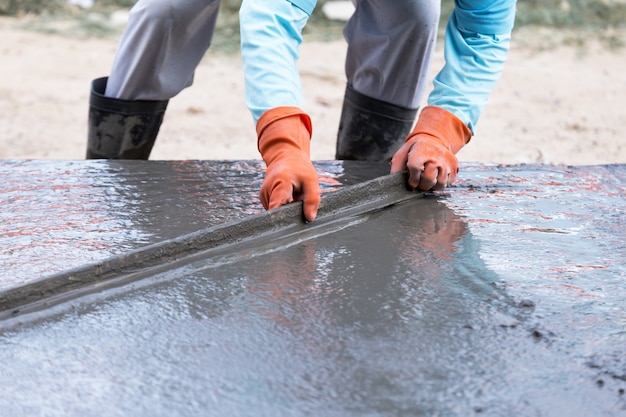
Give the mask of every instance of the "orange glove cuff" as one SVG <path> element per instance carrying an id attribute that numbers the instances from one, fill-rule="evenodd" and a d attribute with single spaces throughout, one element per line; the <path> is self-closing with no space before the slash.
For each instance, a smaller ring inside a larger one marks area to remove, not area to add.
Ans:
<path id="1" fill-rule="evenodd" d="M 273 108 L 263 113 L 257 122 L 256 129 L 258 140 L 258 148 L 263 158 L 267 162 L 266 155 L 271 147 L 277 142 L 283 142 L 290 145 L 295 146 L 308 154 L 310 153 L 310 141 L 312 134 L 312 125 L 310 117 L 300 108 L 284 106 Z"/>
<path id="2" fill-rule="evenodd" d="M 466 144 L 470 141 L 472 135 L 470 130 L 460 119 L 450 112 L 442 108 L 434 106 L 428 106 L 423 109 L 413 130 L 406 140 L 408 142 L 413 137 L 420 134 L 425 134 L 430 136 L 448 148 L 454 155 Z"/>

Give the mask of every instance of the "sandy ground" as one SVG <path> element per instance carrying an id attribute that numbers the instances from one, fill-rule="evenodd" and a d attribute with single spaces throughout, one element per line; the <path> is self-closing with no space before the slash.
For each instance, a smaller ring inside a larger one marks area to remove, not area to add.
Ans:
<path id="1" fill-rule="evenodd" d="M 626 141 L 621 130 L 626 124 L 626 48 L 609 48 L 595 40 L 586 41 L 583 46 L 566 46 L 566 42 L 550 41 L 555 35 L 551 31 L 523 29 L 514 32 L 514 41 L 504 73 L 479 123 L 476 137 L 458 154 L 460 161 L 510 164 L 535 162 L 576 165 L 626 163 Z M 32 31 L 16 27 L 14 18 L 0 18 L 0 159 L 82 159 L 84 155 L 90 79 L 108 74 L 118 39 L 80 38 Z M 197 70 L 194 85 L 172 99 L 158 140 L 151 159 L 258 159 L 254 126 L 243 100 L 243 78 L 240 57 L 210 51 Z M 314 124 L 312 160 L 333 159 L 335 138 L 344 88 L 343 60 L 345 45 L 343 41 L 314 42 L 305 40 L 300 64 L 304 93 L 304 108 L 311 114 Z M 440 49 L 433 70 L 438 70 L 443 62 Z"/>

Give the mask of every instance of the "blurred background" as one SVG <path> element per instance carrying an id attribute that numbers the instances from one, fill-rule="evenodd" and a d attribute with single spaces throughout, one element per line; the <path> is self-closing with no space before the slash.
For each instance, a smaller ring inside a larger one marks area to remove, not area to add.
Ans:
<path id="1" fill-rule="evenodd" d="M 478 124 L 472 143 L 458 153 L 459 161 L 503 164 L 534 163 L 588 165 L 626 162 L 626 149 L 622 129 L 626 119 L 626 0 L 519 0 L 510 53 L 503 73 Z M 90 80 L 108 74 L 117 45 L 135 0 L 0 0 L 0 159 L 83 159 L 85 150 Z M 171 100 L 151 159 L 259 159 L 255 129 L 244 101 L 243 71 L 239 51 L 238 10 L 242 0 L 222 0 L 216 32 L 210 49 L 196 71 L 193 85 Z M 346 47 L 342 31 L 352 6 L 350 2 L 321 0 L 305 29 L 299 67 L 303 89 L 303 106 L 314 121 L 314 139 L 311 146 L 313 160 L 333 159 L 336 135 L 345 86 L 344 60 Z M 440 35 L 453 8 L 454 0 L 443 0 Z M 433 74 L 444 64 L 440 41 L 433 65 Z"/>
<path id="2" fill-rule="evenodd" d="M 118 36 L 120 24 L 124 22 L 124 11 L 132 7 L 136 0 L 0 0 L 0 15 L 32 18 L 21 23 L 35 29 L 52 33 L 62 31 L 65 35 L 72 34 L 79 36 Z M 592 32 L 612 47 L 622 47 L 624 42 L 611 31 L 626 26 L 626 0 L 519 0 L 517 8 L 516 28 L 532 25 L 581 31 L 580 36 L 569 37 L 565 42 L 583 42 Z M 225 50 L 231 49 L 235 51 L 239 41 L 238 20 L 237 13 L 242 0 L 221 0 L 221 10 L 215 47 Z M 321 39 L 333 39 L 341 36 L 343 22 L 329 18 L 324 12 L 324 5 L 333 1 L 319 0 L 318 5 L 306 29 L 307 34 Z M 442 22 L 446 20 L 454 4 L 454 0 L 442 0 Z M 74 20 L 72 25 L 58 25 L 59 21 L 69 19 Z"/>

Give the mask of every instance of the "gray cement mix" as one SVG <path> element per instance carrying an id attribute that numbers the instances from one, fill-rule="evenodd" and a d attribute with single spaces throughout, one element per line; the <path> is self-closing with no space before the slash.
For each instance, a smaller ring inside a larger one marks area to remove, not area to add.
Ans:
<path id="1" fill-rule="evenodd" d="M 393 175 L 386 175 L 322 195 L 315 222 L 307 222 L 302 215 L 302 201 L 238 220 L 224 223 L 150 245 L 108 258 L 100 262 L 43 277 L 0 292 L 0 319 L 48 308 L 52 306 L 88 293 L 101 292 L 106 289 L 137 281 L 156 275 L 163 269 L 168 270 L 191 262 L 196 258 L 208 259 L 225 252 L 236 253 L 243 247 L 250 247 L 269 240 L 275 240 L 287 235 L 304 234 L 343 220 L 347 217 L 366 213 L 377 210 L 414 198 L 420 198 L 424 194 L 407 189 L 405 175 L 400 173 Z"/>
<path id="2" fill-rule="evenodd" d="M 340 215 L 317 228 L 289 230 L 205 257 L 198 256 L 122 286 L 76 298 L 49 309 L 3 321 L 0 327 L 1 415 L 93 416 L 187 416 L 191 415 L 274 416 L 310 415 L 339 416 L 504 416 L 620 416 L 626 414 L 626 225 L 626 165 L 582 167 L 466 165 L 456 186 L 380 209 Z M 14 269 L 3 277 L 5 291 L 69 270 L 199 230 L 245 220 L 263 213 L 255 199 L 261 176 L 254 162 L 226 162 L 124 164 L 7 162 L 0 165 L 5 181 L 2 231 L 4 271 Z M 337 190 L 384 174 L 386 166 L 322 162 L 317 164 L 325 190 Z M 71 249 L 78 238 L 89 239 L 90 246 Z M 29 210 L 39 222 L 35 226 L 20 208 Z M 17 259 L 20 255 L 33 260 L 32 265 Z M 101 174 L 110 169 L 116 177 Z"/>

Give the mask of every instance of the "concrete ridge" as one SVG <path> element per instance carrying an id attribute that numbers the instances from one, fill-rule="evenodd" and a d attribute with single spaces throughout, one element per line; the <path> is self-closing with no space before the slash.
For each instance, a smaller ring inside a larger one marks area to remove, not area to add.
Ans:
<path id="1" fill-rule="evenodd" d="M 407 190 L 405 172 L 381 177 L 322 194 L 318 216 L 313 223 L 306 223 L 302 214 L 302 202 L 298 202 L 240 220 L 225 223 L 150 245 L 91 264 L 43 277 L 38 280 L 0 292 L 0 320 L 38 311 L 63 303 L 86 294 L 98 292 L 148 278 L 156 272 L 179 267 L 195 258 L 210 257 L 212 252 L 231 248 L 235 245 L 257 239 L 265 240 L 287 233 L 291 235 L 315 229 L 346 217 L 360 215 L 411 199 L 422 197 L 423 193 Z"/>

